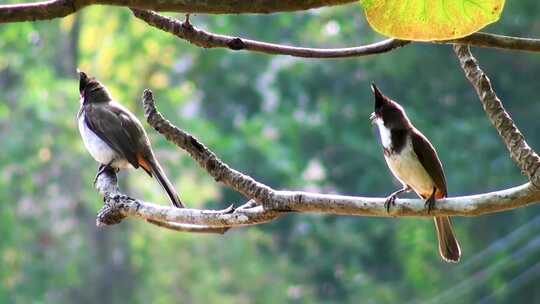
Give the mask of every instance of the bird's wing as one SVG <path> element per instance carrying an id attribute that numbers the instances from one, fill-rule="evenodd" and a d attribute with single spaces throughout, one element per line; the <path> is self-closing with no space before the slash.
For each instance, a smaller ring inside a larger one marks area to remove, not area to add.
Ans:
<path id="1" fill-rule="evenodd" d="M 440 161 L 434 148 L 424 135 L 418 131 L 414 130 L 413 131 L 417 136 L 412 136 L 412 142 L 414 151 L 423 167 L 424 167 L 430 176 L 433 180 L 442 197 L 447 197 L 447 189 L 446 180 L 442 165 Z"/>
<path id="2" fill-rule="evenodd" d="M 85 108 L 85 122 L 90 129 L 101 139 L 107 143 L 113 150 L 126 159 L 135 168 L 139 168 L 138 156 L 139 152 L 139 142 L 142 135 L 137 121 L 134 121 L 133 117 L 121 109 L 113 106 L 90 105 Z"/>

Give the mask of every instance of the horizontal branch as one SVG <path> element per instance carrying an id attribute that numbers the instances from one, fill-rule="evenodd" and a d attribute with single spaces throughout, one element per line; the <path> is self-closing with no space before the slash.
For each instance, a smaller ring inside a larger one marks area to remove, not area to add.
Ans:
<path id="1" fill-rule="evenodd" d="M 244 50 L 270 54 L 288 55 L 297 57 L 318 58 L 333 58 L 356 57 L 384 53 L 408 44 L 410 42 L 393 39 L 389 39 L 379 42 L 363 46 L 347 48 L 325 49 L 297 47 L 264 42 L 249 39 L 216 34 L 194 27 L 189 21 L 183 22 L 149 11 L 136 9 L 132 9 L 134 16 L 144 21 L 148 24 L 161 30 L 172 34 L 197 46 L 205 48 L 225 48 L 236 51 L 240 50 Z"/>
<path id="2" fill-rule="evenodd" d="M 202 48 L 225 48 L 236 51 L 243 50 L 276 55 L 288 55 L 296 57 L 313 58 L 337 58 L 356 57 L 386 53 L 411 43 L 411 41 L 407 41 L 395 39 L 389 39 L 375 43 L 362 46 L 343 48 L 330 48 L 332 49 L 298 47 L 278 44 L 212 33 L 198 28 L 189 23 L 189 19 L 183 22 L 150 11 L 131 8 L 134 16 L 142 20 L 151 26 L 174 35 L 183 40 Z M 445 41 L 434 41 L 429 43 L 467 44 L 473 46 L 488 48 L 495 48 L 511 50 L 540 52 L 540 39 L 533 39 L 513 37 L 479 32 L 460 39 Z"/>
<path id="3" fill-rule="evenodd" d="M 512 188 L 493 192 L 467 196 L 447 198 L 443 200 L 437 200 L 436 208 L 428 213 L 425 207 L 425 201 L 418 199 L 396 199 L 396 206 L 391 208 L 390 213 L 386 211 L 384 204 L 385 198 L 376 198 L 321 194 L 302 192 L 277 191 L 274 197 L 276 203 L 272 205 L 279 209 L 341 215 L 388 217 L 432 217 L 436 215 L 459 216 L 476 216 L 499 212 L 527 206 L 538 201 L 540 197 L 540 193 L 529 183 Z"/>
<path id="4" fill-rule="evenodd" d="M 202 233 L 208 233 L 223 234 L 230 229 L 226 227 L 220 228 L 215 228 L 197 225 L 182 224 L 164 221 L 160 221 L 149 219 L 146 221 L 158 227 L 164 228 L 178 232 Z"/>
<path id="5" fill-rule="evenodd" d="M 95 180 L 95 185 L 98 191 L 105 198 L 105 204 L 98 214 L 96 224 L 99 227 L 117 224 L 127 217 L 128 214 L 121 211 L 123 205 L 135 204 L 135 206 L 143 205 L 146 203 L 131 198 L 121 193 L 118 186 L 116 171 L 108 169 L 100 173 Z M 160 227 L 176 231 L 198 233 L 212 233 L 223 234 L 230 228 L 222 227 L 215 228 L 202 225 L 186 224 L 170 222 L 165 219 L 159 218 L 146 218 L 147 222 Z M 232 207 L 221 211 L 225 213 L 232 211 Z"/>
<path id="6" fill-rule="evenodd" d="M 0 23 L 42 20 L 48 20 L 63 17 L 73 13 L 86 6 L 93 5 L 108 5 L 128 7 L 166 12 L 221 14 L 256 13 L 271 13 L 304 10 L 321 7 L 339 5 L 356 2 L 355 0 L 285 0 L 287 1 L 273 0 L 241 1 L 235 0 L 215 0 L 211 1 L 189 0 L 162 0 L 158 1 L 150 0 L 52 0 L 40 2 L 17 4 L 0 5 Z"/>
<path id="7" fill-rule="evenodd" d="M 51 0 L 42 2 L 26 3 L 14 4 L 0 5 L 0 23 L 19 22 L 26 21 L 47 20 L 64 17 L 76 12 L 78 10 L 85 6 L 87 1 L 73 0 Z"/>
<path id="8" fill-rule="evenodd" d="M 207 210 L 176 208 L 149 203 L 128 197 L 119 192 L 110 192 L 106 189 L 118 189 L 116 183 L 116 174 L 112 171 L 106 171 L 97 178 L 96 187 L 104 195 L 106 203 L 99 216 L 97 222 L 99 226 L 115 224 L 121 221 L 109 220 L 112 218 L 132 216 L 144 219 L 159 226 L 179 231 L 190 232 L 203 232 L 224 233 L 227 228 L 254 225 L 270 222 L 282 215 L 291 211 L 340 215 L 391 217 L 391 216 L 410 217 L 432 217 L 436 215 L 463 216 L 474 216 L 502 211 L 526 206 L 540 199 L 540 193 L 532 188 L 527 184 L 505 190 L 477 195 L 451 198 L 438 201 L 436 209 L 427 214 L 424 201 L 419 199 L 398 199 L 394 208 L 388 213 L 385 208 L 383 198 L 358 197 L 301 192 L 272 190 L 274 202 L 270 205 L 278 209 L 271 209 L 248 202 L 247 207 L 242 207 L 235 209 L 228 208 L 224 210 Z"/>
<path id="9" fill-rule="evenodd" d="M 540 39 L 524 38 L 500 35 L 482 32 L 478 32 L 465 37 L 453 40 L 445 41 L 443 43 L 459 44 L 487 48 L 495 48 L 500 49 L 521 51 L 540 52 Z"/>

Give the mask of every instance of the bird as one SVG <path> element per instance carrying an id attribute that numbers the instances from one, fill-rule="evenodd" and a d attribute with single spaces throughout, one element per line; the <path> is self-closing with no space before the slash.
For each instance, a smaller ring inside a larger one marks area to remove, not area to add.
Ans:
<path id="1" fill-rule="evenodd" d="M 379 132 L 380 141 L 383 147 L 384 157 L 391 172 L 399 181 L 403 187 L 389 195 L 384 202 L 388 213 L 391 206 L 395 205 L 396 197 L 401 193 L 413 191 L 424 200 L 429 213 L 434 207 L 436 200 L 448 197 L 446 179 L 441 162 L 434 147 L 430 142 L 411 122 L 402 106 L 382 93 L 376 85 L 372 83 L 371 88 L 374 95 L 375 103 L 374 112 L 369 116 L 372 123 L 376 124 Z M 439 252 L 444 261 L 458 263 L 461 256 L 461 248 L 455 236 L 450 218 L 446 216 L 438 216 L 434 218 L 438 241 Z"/>
<path id="2" fill-rule="evenodd" d="M 185 208 L 175 189 L 165 174 L 156 157 L 151 147 L 149 139 L 141 123 L 135 115 L 113 99 L 105 86 L 93 77 L 89 77 L 85 72 L 78 70 L 80 99 L 81 106 L 77 116 L 79 131 L 85 147 L 93 158 L 100 164 L 96 179 L 107 169 L 112 169 L 117 173 L 120 169 L 135 168 L 141 168 L 150 176 L 155 178 L 167 194 L 174 207 Z"/>

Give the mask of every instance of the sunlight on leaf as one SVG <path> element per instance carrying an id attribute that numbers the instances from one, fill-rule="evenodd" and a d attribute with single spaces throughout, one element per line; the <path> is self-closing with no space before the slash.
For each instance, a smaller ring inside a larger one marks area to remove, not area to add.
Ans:
<path id="1" fill-rule="evenodd" d="M 442 0 L 438 1 L 416 0 L 362 0 L 362 4 L 368 21 L 373 29 L 384 35 L 400 39 L 420 41 L 441 40 L 455 39 L 469 35 L 498 20 L 504 6 L 504 0 Z"/>

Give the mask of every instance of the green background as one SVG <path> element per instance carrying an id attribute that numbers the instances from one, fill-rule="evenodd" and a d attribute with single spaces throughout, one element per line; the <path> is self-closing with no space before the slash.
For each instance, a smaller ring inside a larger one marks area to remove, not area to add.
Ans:
<path id="1" fill-rule="evenodd" d="M 433 222 L 428 219 L 392 219 L 291 214 L 266 225 L 232 230 L 223 236 L 174 233 L 131 219 L 108 229 L 95 228 L 95 216 L 103 202 L 91 185 L 97 166 L 80 141 L 75 117 L 79 107 L 77 66 L 98 77 L 121 102 L 143 119 L 140 97 L 144 88 L 152 88 L 161 111 L 177 125 L 196 136 L 233 167 L 277 189 L 301 190 L 368 196 L 385 196 L 399 187 L 387 168 L 374 129 L 367 119 L 374 106 L 369 85 L 373 81 L 387 94 L 403 104 L 415 125 L 432 140 L 444 165 L 451 197 L 506 188 L 527 182 L 509 157 L 494 128 L 489 123 L 472 88 L 463 75 L 450 45 L 413 44 L 379 56 L 333 60 L 302 59 L 223 50 L 201 49 L 145 25 L 124 8 L 94 6 L 61 20 L 0 25 L 0 294 L 0 303 L 414 303 L 423 301 L 435 303 L 528 303 L 540 301 L 540 237 L 540 208 L 535 206 L 488 216 L 453 219 L 464 252 L 461 264 L 442 263 L 437 251 Z M 369 29 L 358 3 L 339 7 L 271 15 L 191 16 L 194 25 L 219 33 L 300 46 L 335 47 L 360 45 L 384 39 Z M 507 108 L 533 147 L 540 148 L 537 93 L 540 56 L 526 53 L 473 49 Z M 189 207 L 218 208 L 245 202 L 244 198 L 215 182 L 184 153 L 160 137 L 144 123 L 159 159 Z M 492 32 L 520 36 L 538 36 L 540 3 L 534 0 L 508 2 L 501 20 L 487 29 Z M 138 170 L 121 175 L 122 189 L 134 197 L 168 204 L 157 183 Z"/>

